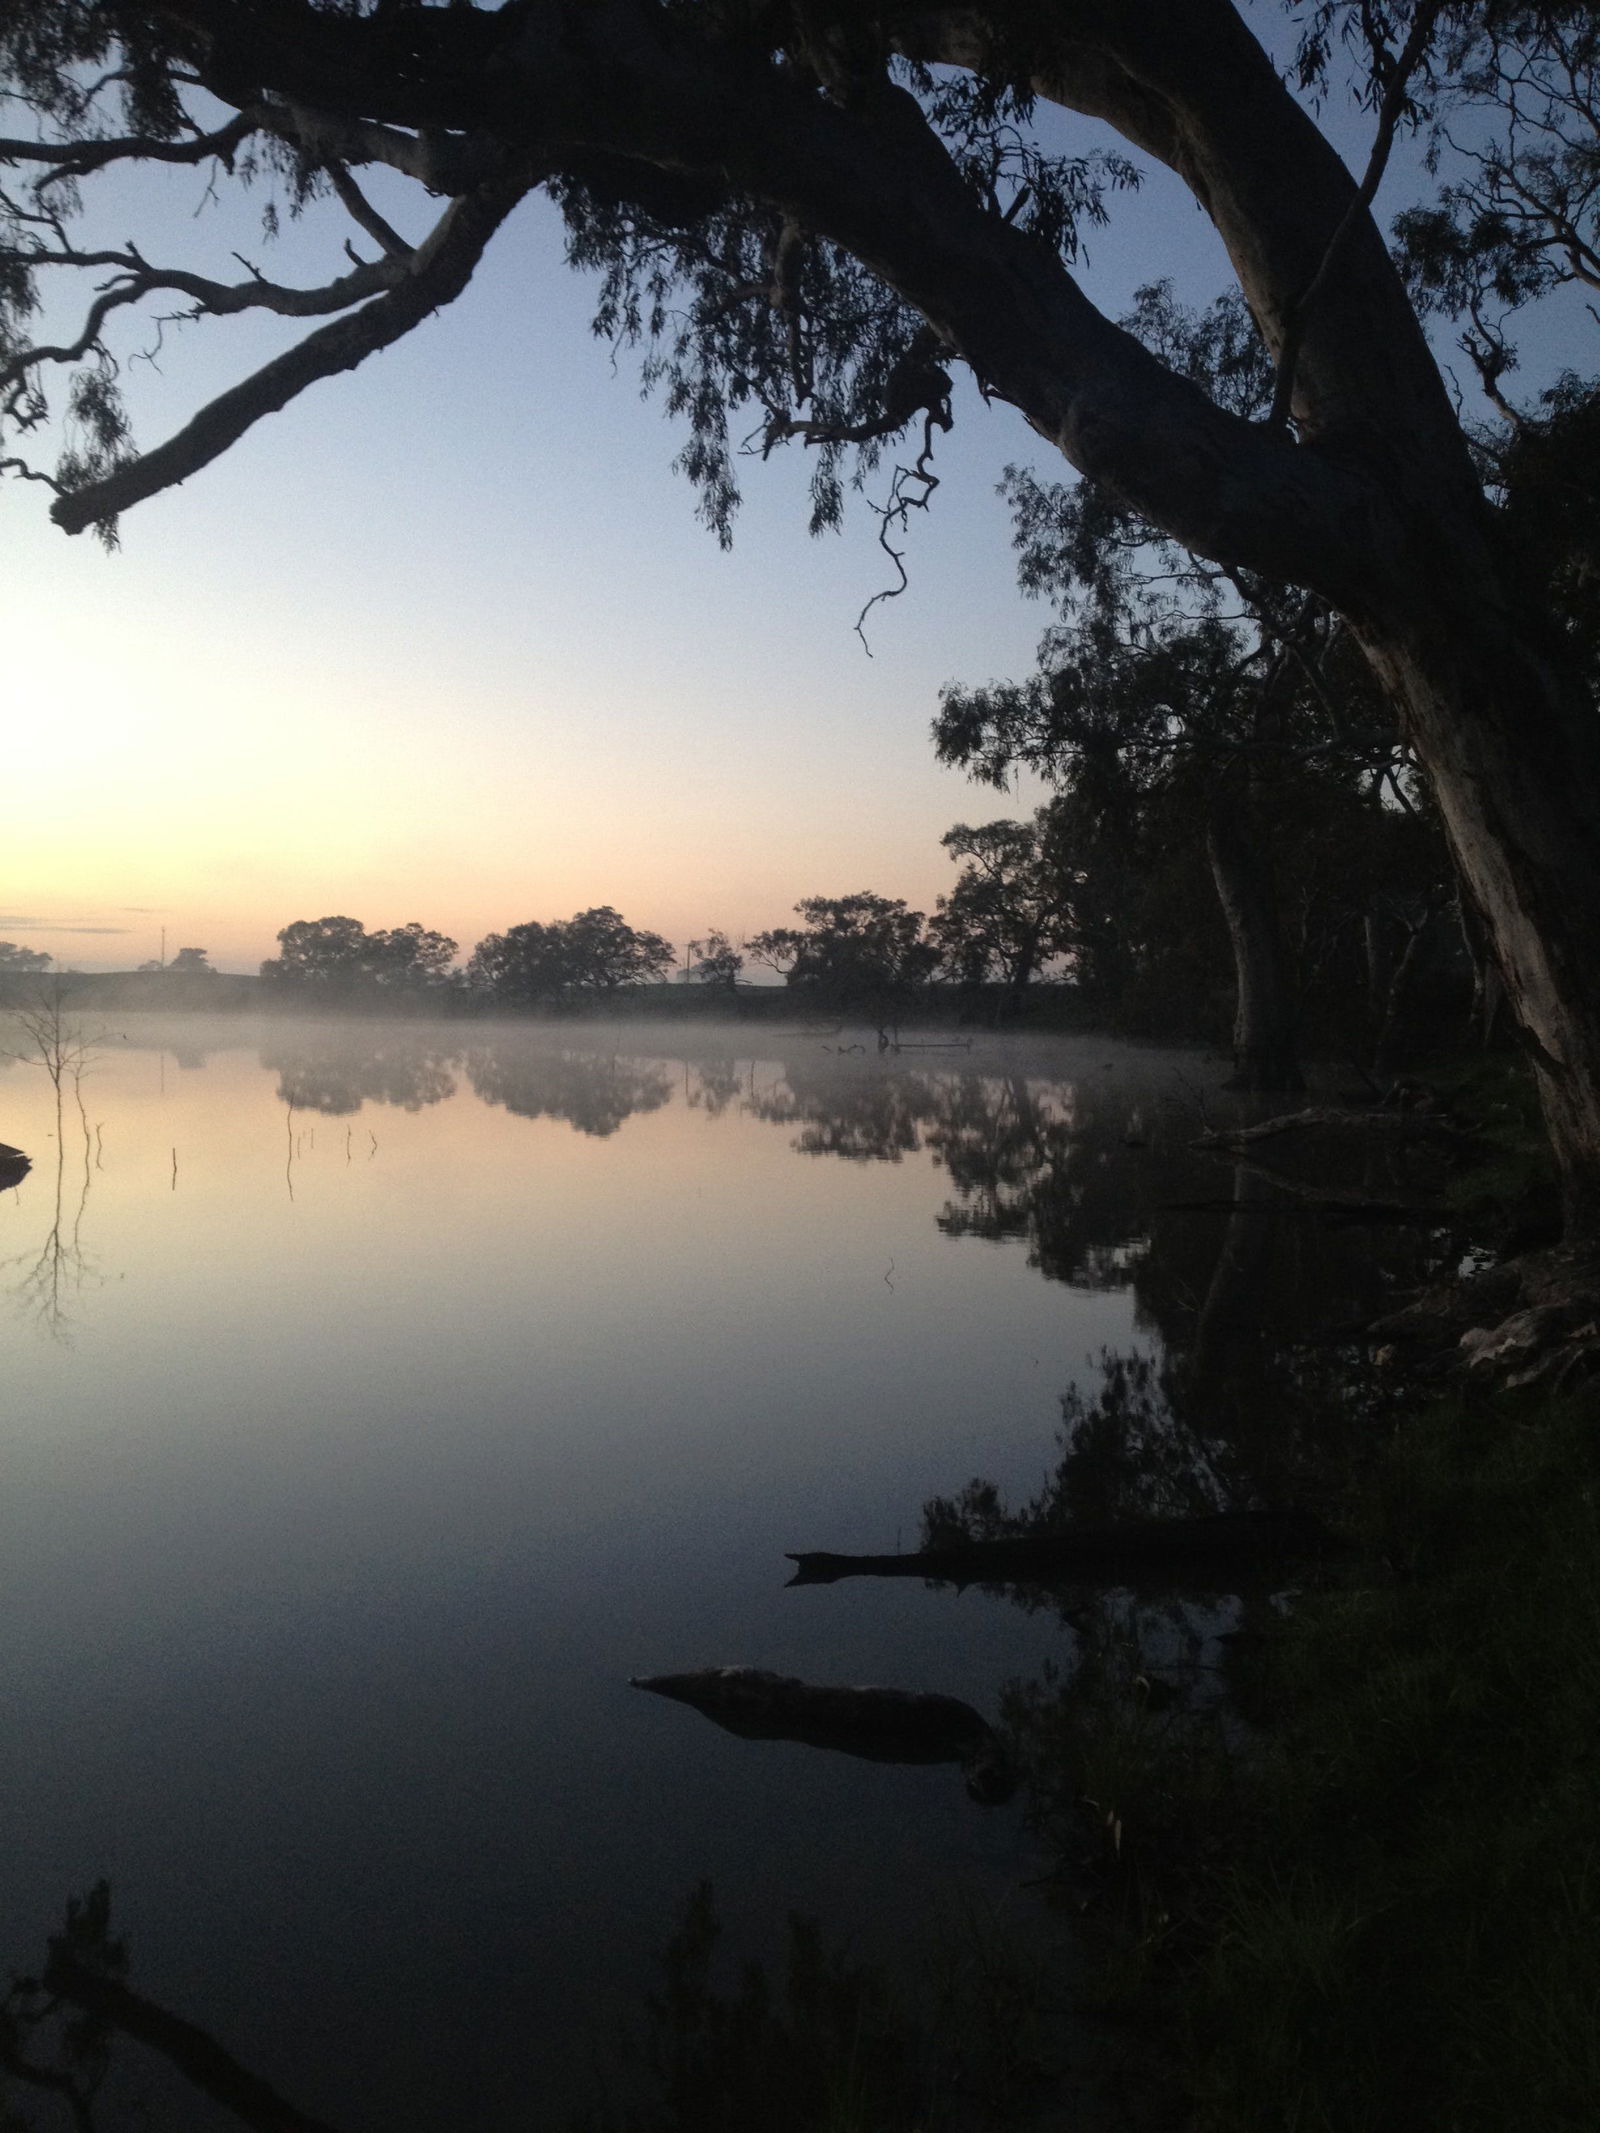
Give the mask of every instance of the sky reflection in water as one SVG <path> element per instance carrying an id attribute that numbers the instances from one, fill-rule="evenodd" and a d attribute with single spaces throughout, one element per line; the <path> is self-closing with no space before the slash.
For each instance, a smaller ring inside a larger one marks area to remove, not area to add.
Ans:
<path id="1" fill-rule="evenodd" d="M 902 1582 L 785 1592 L 783 1550 L 913 1547 L 922 1503 L 980 1473 L 1026 1498 L 1051 1466 L 1061 1398 L 1105 1348 L 1148 1352 L 1202 1297 L 1236 1223 L 1159 1214 L 1161 1198 L 1228 1190 L 1229 1172 L 1192 1155 L 1194 1061 L 1086 1039 L 884 1061 L 777 1034 L 631 1031 L 123 1024 L 111 1035 L 58 1146 L 45 1077 L 17 1064 L 0 1077 L 1 1135 L 33 1153 L 35 1170 L 0 1206 L 10 1420 L 0 1507 L 5 1786 L 12 1842 L 0 1915 L 6 1959 L 29 1960 L 68 1893 L 107 1873 L 142 1988 L 190 2013 L 350 2131 L 394 2123 L 525 2124 L 527 2066 L 544 2066 L 547 2108 L 578 2094 L 694 1881 L 711 1876 L 732 1933 L 759 1948 L 790 1906 L 887 1938 L 959 1876 L 997 1887 L 1029 1864 L 1016 1812 L 976 1813 L 951 1770 L 866 1765 L 792 1744 L 741 1742 L 625 1688 L 629 1675 L 727 1663 L 950 1693 L 993 1713 L 1000 1683 L 1063 1651 L 1060 1622 Z M 1163 1220 L 1178 1242 L 1139 1322 L 1128 1280 Z"/>

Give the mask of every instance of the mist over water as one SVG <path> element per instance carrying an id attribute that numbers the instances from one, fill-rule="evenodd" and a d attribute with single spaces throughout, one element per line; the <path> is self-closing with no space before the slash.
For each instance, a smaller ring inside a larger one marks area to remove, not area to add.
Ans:
<path id="1" fill-rule="evenodd" d="M 960 1884 L 997 1892 L 1028 1878 L 1032 1853 L 1016 1809 L 975 1810 L 952 1769 L 876 1765 L 786 1742 L 739 1740 L 627 1686 L 630 1675 L 741 1663 L 816 1680 L 944 1691 L 993 1716 L 1002 1682 L 1072 1656 L 1063 1621 L 904 1580 L 786 1591 L 784 1550 L 914 1548 L 923 1501 L 981 1475 L 1025 1499 L 1053 1467 L 1064 1392 L 1095 1393 L 1103 1350 L 1152 1358 L 1239 1240 L 1237 1215 L 1160 1213 L 1169 1200 L 1230 1194 L 1229 1171 L 1194 1153 L 1196 1060 L 1093 1040 L 1030 1040 L 887 1058 L 777 1031 L 581 1027 L 217 1024 L 192 1019 L 109 1028 L 58 1122 L 46 1076 L 19 1063 L 0 1073 L 1 1131 L 35 1166 L 0 1202 L 8 1418 L 0 1506 L 0 1683 L 8 1837 L 0 1951 L 29 1962 L 70 1894 L 107 1875 L 140 1988 L 205 2024 L 309 2108 L 353 2129 L 408 2124 L 526 2125 L 531 2067 L 549 2124 L 588 2093 L 690 1888 L 709 1876 L 733 1940 L 762 1953 L 793 1907 L 887 1947 Z M 1151 1238 L 1164 1233 L 1168 1276 L 1149 1280 Z M 1263 1296 L 1295 1257 L 1279 1239 Z"/>

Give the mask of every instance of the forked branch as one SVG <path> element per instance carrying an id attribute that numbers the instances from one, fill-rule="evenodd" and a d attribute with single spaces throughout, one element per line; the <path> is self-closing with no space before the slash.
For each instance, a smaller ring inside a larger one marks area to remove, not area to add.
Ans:
<path id="1" fill-rule="evenodd" d="M 465 289 L 491 237 L 534 182 L 525 173 L 453 200 L 426 242 L 405 260 L 402 278 L 359 310 L 334 320 L 209 403 L 182 429 L 160 446 L 121 463 L 109 475 L 62 495 L 52 507 L 52 518 L 69 534 L 113 521 L 123 510 L 189 477 L 225 452 L 260 419 L 283 408 L 311 384 L 350 369 L 411 331 L 431 312 L 453 301 Z M 390 272 L 389 262 L 371 272 Z"/>

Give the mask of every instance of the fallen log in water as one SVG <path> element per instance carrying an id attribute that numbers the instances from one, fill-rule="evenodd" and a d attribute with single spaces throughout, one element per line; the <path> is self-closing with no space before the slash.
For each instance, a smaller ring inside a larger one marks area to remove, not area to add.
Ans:
<path id="1" fill-rule="evenodd" d="M 20 1182 L 31 1168 L 31 1159 L 22 1151 L 4 1143 L 0 1143 L 0 1189 L 8 1188 Z"/>
<path id="2" fill-rule="evenodd" d="M 1233 1512 L 1170 1520 L 1134 1521 L 1072 1527 L 1028 1536 L 948 1544 L 914 1552 L 889 1555 L 849 1555 L 820 1552 L 788 1553 L 796 1568 L 791 1585 L 830 1583 L 851 1576 L 903 1576 L 948 1583 L 1095 1584 L 1142 1584 L 1156 1581 L 1226 1591 L 1237 1591 L 1240 1578 L 1252 1578 L 1287 1561 L 1339 1553 L 1343 1543 L 1309 1515 Z"/>
<path id="3" fill-rule="evenodd" d="M 633 1677 L 631 1685 L 690 1705 L 724 1729 L 743 1738 L 792 1740 L 877 1761 L 918 1764 L 956 1762 L 963 1768 L 968 1794 L 981 1804 L 1000 1804 L 1014 1793 L 1018 1779 L 1005 1745 L 976 1710 L 956 1698 L 900 1690 L 811 1684 L 760 1669 L 734 1666 L 652 1677 Z"/>

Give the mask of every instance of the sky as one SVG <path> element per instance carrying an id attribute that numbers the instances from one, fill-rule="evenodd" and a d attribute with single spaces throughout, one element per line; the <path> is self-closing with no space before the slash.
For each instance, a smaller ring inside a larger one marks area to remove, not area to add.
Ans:
<path id="1" fill-rule="evenodd" d="M 855 504 L 842 537 L 808 538 L 801 448 L 751 466 L 733 552 L 721 553 L 670 463 L 683 437 L 639 388 L 636 358 L 612 356 L 588 331 L 595 285 L 564 266 L 555 211 L 534 200 L 502 231 L 466 295 L 389 352 L 309 391 L 190 482 L 127 513 L 117 553 L 54 531 L 38 487 L 0 484 L 0 627 L 11 691 L 10 772 L 17 795 L 0 875 L 0 937 L 49 951 L 63 968 L 126 968 L 180 945 L 204 945 L 221 968 L 253 970 L 290 920 L 344 912 L 375 928 L 417 919 L 470 947 L 487 932 L 607 902 L 680 946 L 716 925 L 737 936 L 785 921 L 798 898 L 872 889 L 928 910 L 955 875 L 939 840 L 951 824 L 1024 811 L 1040 793 L 997 794 L 935 764 L 928 732 L 942 686 L 1026 674 L 1049 613 L 1016 592 L 1008 515 L 995 487 L 1008 461 L 1068 472 L 1014 414 L 965 391 L 936 461 L 942 484 L 908 540 L 909 590 L 868 617 L 869 657 L 853 627 L 862 604 L 891 580 L 870 512 Z M 150 257 L 236 275 L 235 245 L 281 279 L 335 272 L 345 219 L 298 225 L 269 252 L 258 235 L 259 198 L 206 204 L 200 175 L 123 173 L 100 186 L 93 213 L 109 237 L 135 235 Z M 1169 274 L 1186 301 L 1206 302 L 1229 278 L 1214 232 L 1175 181 L 1156 171 L 1090 242 L 1085 288 L 1113 316 L 1140 283 Z M 278 325 L 229 319 L 167 334 L 157 362 L 128 370 L 137 436 L 149 445 L 285 341 Z M 418 206 L 400 189 L 379 201 L 419 235 Z M 1062 122 L 1066 139 L 1092 146 L 1111 137 L 1090 122 Z M 1365 153 L 1363 122 L 1346 125 L 1351 156 Z"/>

